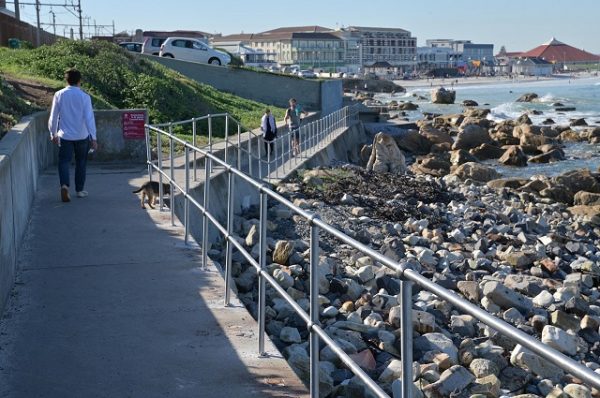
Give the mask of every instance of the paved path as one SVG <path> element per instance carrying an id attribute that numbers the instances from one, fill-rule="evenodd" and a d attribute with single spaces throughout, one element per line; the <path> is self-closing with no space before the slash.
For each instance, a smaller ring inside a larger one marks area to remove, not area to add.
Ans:
<path id="1" fill-rule="evenodd" d="M 257 325 L 243 307 L 224 308 L 222 303 L 223 279 L 215 268 L 201 270 L 198 252 L 183 245 L 181 228 L 170 227 L 168 213 L 140 209 L 137 197 L 131 193 L 132 187 L 146 180 L 144 167 L 95 166 L 88 174 L 89 197 L 64 204 L 59 201 L 57 178 L 53 170 L 42 176 L 25 242 L 20 252 L 20 272 L 9 306 L 0 324 L 0 397 L 281 397 L 306 396 L 306 390 L 271 344 L 266 348 L 273 356 L 261 359 L 257 357 Z"/>

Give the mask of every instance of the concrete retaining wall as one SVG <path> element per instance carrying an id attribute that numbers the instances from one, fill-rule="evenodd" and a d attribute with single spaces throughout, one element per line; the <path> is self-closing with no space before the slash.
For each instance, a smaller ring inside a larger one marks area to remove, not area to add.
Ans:
<path id="1" fill-rule="evenodd" d="M 48 112 L 40 112 L 24 118 L 0 140 L 0 314 L 1 314 L 14 281 L 18 251 L 29 221 L 30 211 L 36 191 L 40 172 L 56 163 L 58 150 L 50 141 L 47 126 Z M 124 140 L 121 118 L 124 111 L 95 111 L 100 150 L 95 160 L 125 160 L 137 162 L 145 162 L 145 140 Z"/>
<path id="2" fill-rule="evenodd" d="M 358 123 L 337 136 L 332 143 L 320 150 L 301 164 L 298 168 L 310 168 L 330 165 L 333 161 L 356 162 L 360 159 L 360 150 L 363 144 L 368 142 L 369 138 L 365 132 L 362 124 Z M 224 171 L 220 171 L 213 174 L 210 187 L 209 210 L 223 226 L 226 226 L 228 185 L 228 174 Z M 259 204 L 259 195 L 256 188 L 236 177 L 234 210 L 236 214 L 240 214 L 242 207 Z M 190 233 L 197 243 L 202 241 L 202 220 L 200 212 L 190 205 Z M 184 201 L 181 195 L 175 195 L 175 211 L 179 219 L 183 221 L 184 209 Z M 199 203 L 203 204 L 204 183 L 200 183 L 191 190 L 191 194 Z M 222 235 L 212 226 L 209 231 L 209 242 L 213 243 L 222 240 Z M 294 170 L 288 170 L 287 175 L 291 174 Z"/>
<path id="3" fill-rule="evenodd" d="M 262 73 L 244 69 L 210 65 L 146 55 L 140 55 L 144 58 L 155 61 L 193 80 L 210 85 L 220 90 L 260 102 L 281 107 L 287 107 L 290 97 L 294 97 L 310 111 L 320 111 L 325 115 L 342 108 L 343 93 L 341 80 L 312 80 L 270 73 Z"/>

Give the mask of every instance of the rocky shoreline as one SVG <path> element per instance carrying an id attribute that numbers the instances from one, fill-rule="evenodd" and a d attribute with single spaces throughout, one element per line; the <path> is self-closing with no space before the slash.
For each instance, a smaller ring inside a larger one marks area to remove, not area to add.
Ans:
<path id="1" fill-rule="evenodd" d="M 298 206 L 316 213 L 328 224 L 445 287 L 600 374 L 600 173 L 587 170 L 574 170 L 552 178 L 540 175 L 529 178 L 501 178 L 493 166 L 481 162 L 492 158 L 503 164 L 523 167 L 532 162 L 552 162 L 564 159 L 562 144 L 571 141 L 600 142 L 600 129 L 569 126 L 534 126 L 527 115 L 498 123 L 486 118 L 490 110 L 468 107 L 459 115 L 428 115 L 416 124 L 419 128 L 394 137 L 380 133 L 361 150 L 362 164 L 301 171 L 296 178 L 278 186 L 278 191 Z M 414 397 L 600 397 L 600 393 L 546 361 L 428 292 L 414 286 L 413 293 L 414 365 Z M 390 395 L 393 382 L 401 377 L 399 317 L 399 280 L 393 272 L 325 233 L 321 233 L 318 274 L 321 322 L 326 332 Z M 269 202 L 268 246 L 267 265 L 269 272 L 297 303 L 308 312 L 309 224 L 284 206 Z M 308 332 L 302 321 L 273 289 L 267 289 L 267 333 L 302 379 L 308 381 Z M 322 397 L 369 397 L 361 382 L 346 369 L 328 347 L 320 347 L 320 384 Z M 255 318 L 257 314 L 257 273 L 238 252 L 234 254 L 233 273 L 239 297 Z M 236 232 L 254 258 L 258 258 L 258 208 L 250 207 L 235 220 Z M 224 260 L 222 246 L 211 250 L 212 258 L 221 264 Z"/>
<path id="2" fill-rule="evenodd" d="M 443 178 L 426 175 L 399 175 L 349 166 L 333 169 L 317 169 L 302 173 L 297 179 L 277 188 L 298 206 L 318 213 L 324 221 L 458 294 L 600 373 L 600 293 L 597 288 L 600 275 L 600 228 L 559 201 L 527 191 L 520 184 L 493 182 L 485 184 L 468 177 L 466 184 L 453 174 Z M 590 389 L 549 362 L 538 357 L 430 293 L 413 288 L 414 330 L 414 380 L 416 397 L 477 397 L 524 396 L 580 397 L 600 396 L 600 392 Z M 400 377 L 398 281 L 393 272 L 322 232 L 319 272 L 319 296 L 322 326 L 364 370 L 390 394 L 392 382 Z M 304 309 L 308 310 L 308 224 L 285 207 L 269 203 L 268 268 L 270 273 Z M 267 290 L 267 333 L 303 380 L 308 381 L 308 333 L 302 321 L 272 289 Z M 369 397 L 356 377 L 340 363 L 330 349 L 322 346 L 320 380 L 322 397 Z M 238 252 L 234 257 L 233 272 L 240 299 L 256 317 L 256 273 Z M 250 207 L 235 221 L 237 232 L 253 256 L 258 257 L 258 210 Z M 600 175 L 587 172 L 590 183 L 600 184 Z M 218 247 L 212 251 L 214 261 L 225 261 Z"/>

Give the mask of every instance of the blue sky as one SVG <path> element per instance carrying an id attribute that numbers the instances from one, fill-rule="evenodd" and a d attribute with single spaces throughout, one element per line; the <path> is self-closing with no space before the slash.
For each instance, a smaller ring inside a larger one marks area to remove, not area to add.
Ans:
<path id="1" fill-rule="evenodd" d="M 294 1 L 250 0 L 218 0 L 214 1 L 182 0 L 161 1 L 157 0 L 81 0 L 84 13 L 100 24 L 110 24 L 114 20 L 118 31 L 140 28 L 146 30 L 166 30 L 185 29 L 224 33 L 257 32 L 281 26 L 310 25 L 320 25 L 330 27 L 354 25 L 396 27 L 407 29 L 418 38 L 419 46 L 429 38 L 471 39 L 475 42 L 495 44 L 498 51 L 500 45 L 506 45 L 508 51 L 528 50 L 554 37 L 562 41 L 595 53 L 600 53 L 600 25 L 597 21 L 600 10 L 600 0 L 505 0 L 499 1 L 479 0 L 361 0 L 298 0 Z M 73 23 L 73 17 L 62 8 L 55 8 L 57 22 Z M 22 11 L 26 20 L 35 21 L 35 12 L 33 6 L 25 6 Z M 49 9 L 42 8 L 42 21 L 50 21 Z"/>

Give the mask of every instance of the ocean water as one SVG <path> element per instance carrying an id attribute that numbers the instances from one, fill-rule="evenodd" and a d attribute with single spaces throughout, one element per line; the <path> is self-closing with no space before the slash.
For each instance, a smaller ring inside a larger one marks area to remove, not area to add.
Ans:
<path id="1" fill-rule="evenodd" d="M 455 87 L 456 93 L 456 104 L 451 105 L 433 104 L 429 102 L 431 88 L 417 88 L 398 95 L 379 94 L 374 97 L 383 102 L 409 100 L 419 105 L 419 110 L 406 113 L 410 121 L 422 118 L 422 112 L 443 113 L 441 114 L 461 113 L 464 109 L 462 101 L 468 99 L 477 101 L 481 108 L 491 108 L 490 118 L 497 121 L 516 118 L 529 110 L 537 110 L 543 113 L 539 115 L 529 115 L 534 124 L 540 124 L 549 117 L 558 125 L 568 125 L 572 118 L 584 118 L 590 126 L 600 126 L 600 78 L 569 79 L 565 77 L 556 80 L 480 85 L 475 84 Z M 600 145 L 579 144 L 565 144 L 566 161 L 548 164 L 537 165 L 531 164 L 524 168 L 519 168 L 503 166 L 494 161 L 486 162 L 496 166 L 503 176 L 519 176 L 528 177 L 532 175 L 541 174 L 550 176 L 560 174 L 568 170 L 586 167 L 594 171 L 600 167 Z M 522 103 L 515 102 L 521 95 L 532 91 L 539 95 L 538 102 Z M 557 112 L 553 104 L 558 102 L 567 107 L 576 107 L 575 111 Z M 420 100 L 414 95 L 426 97 L 428 100 Z M 578 131 L 583 128 L 573 128 Z"/>

